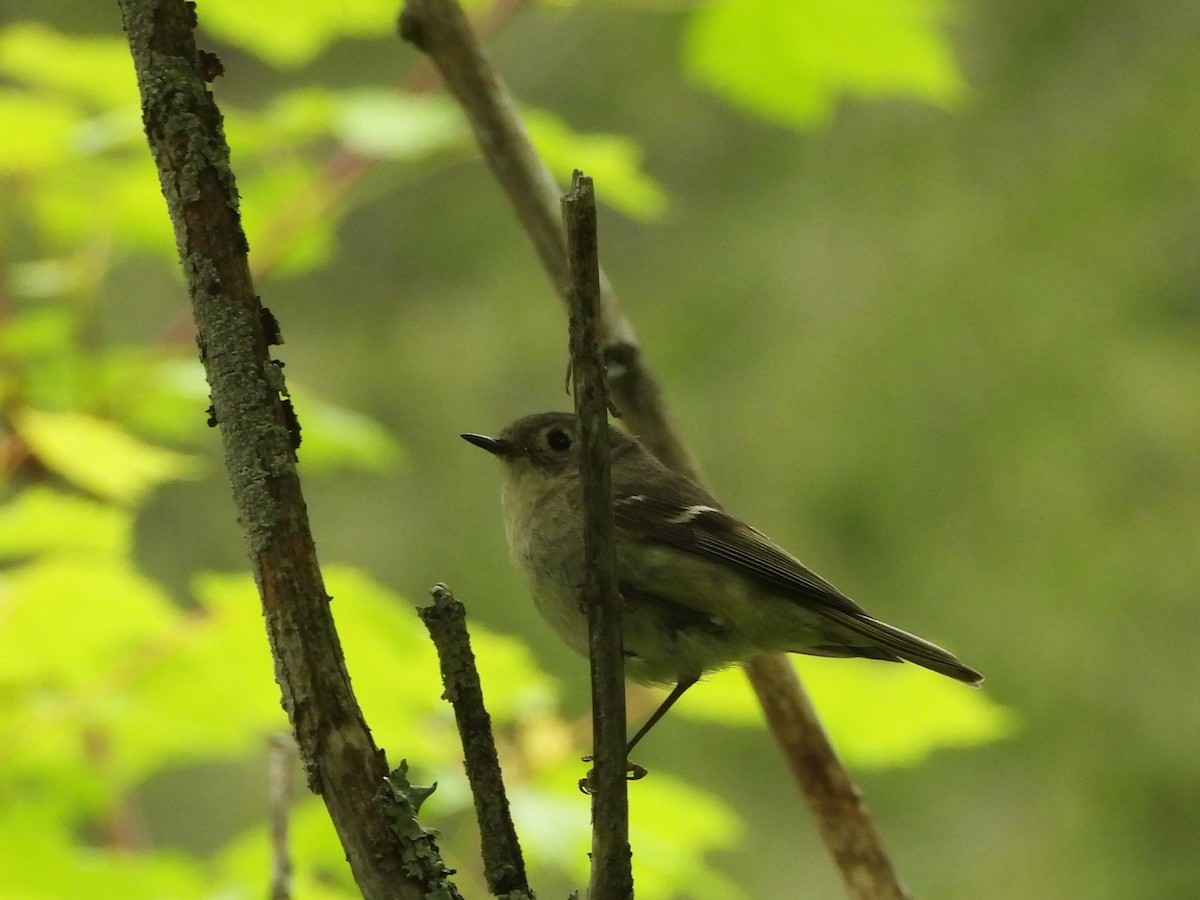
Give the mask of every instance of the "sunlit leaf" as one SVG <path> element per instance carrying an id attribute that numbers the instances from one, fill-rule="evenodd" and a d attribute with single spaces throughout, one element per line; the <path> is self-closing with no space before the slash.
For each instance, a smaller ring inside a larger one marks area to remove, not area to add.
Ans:
<path id="1" fill-rule="evenodd" d="M 742 824 L 735 814 L 714 796 L 700 791 L 685 782 L 656 774 L 638 785 L 637 802 L 630 806 L 630 844 L 639 849 L 635 863 L 635 883 L 646 896 L 657 897 L 687 896 L 701 900 L 744 900 L 746 893 L 713 863 L 711 854 L 734 847 L 742 835 Z"/>
<path id="2" fill-rule="evenodd" d="M 634 218 L 645 220 L 656 218 L 666 209 L 667 197 L 660 185 L 640 168 L 642 150 L 632 139 L 619 135 L 575 132 L 559 119 L 549 113 L 526 108 L 522 113 L 532 141 L 549 168 L 561 182 L 567 183 L 576 168 L 595 179 L 598 200 L 615 208 Z"/>
<path id="3" fill-rule="evenodd" d="M 168 441 L 177 441 L 205 433 L 208 419 L 207 410 L 211 402 L 203 368 L 193 354 L 180 358 L 163 357 L 159 351 L 143 352 L 131 349 L 127 352 L 110 351 L 98 364 L 104 384 L 93 401 L 109 409 L 139 434 Z M 112 404 L 112 397 L 122 398 L 119 404 Z"/>
<path id="4" fill-rule="evenodd" d="M 23 361 L 51 354 L 63 354 L 74 336 L 76 323 L 71 311 L 60 306 L 46 306 L 23 309 L 13 314 L 0 331 L 0 353 Z"/>
<path id="5" fill-rule="evenodd" d="M 73 251 L 102 235 L 110 235 L 121 246 L 152 250 L 177 262 L 177 255 L 172 230 L 154 168 L 143 159 L 76 158 L 70 164 L 56 169 L 33 197 L 33 215 L 42 237 L 53 246 Z"/>
<path id="6" fill-rule="evenodd" d="M 938 31 L 944 8 L 943 0 L 850 0 L 828 4 L 818 0 L 744 0 L 736 3 L 702 3 L 693 14 L 686 39 L 685 62 L 692 77 L 732 103 L 756 115 L 788 125 L 807 127 L 827 119 L 834 104 L 845 94 L 869 95 L 890 94 L 906 95 L 944 106 L 959 98 L 963 88 L 945 37 Z"/>
<path id="7" fill-rule="evenodd" d="M 356 570 L 334 566 L 325 568 L 326 588 L 332 599 L 332 611 L 358 700 L 377 740 L 391 748 L 404 747 L 403 754 L 419 757 L 429 753 L 437 755 L 456 740 L 448 710 L 439 699 L 442 690 L 435 651 L 411 604 Z"/>
<path id="8" fill-rule="evenodd" d="M 281 16 L 279 5 L 269 0 L 220 0 L 204 5 L 201 21 L 204 30 L 280 68 L 298 67 L 311 61 L 330 44 L 341 38 L 383 37 L 394 34 L 397 6 L 382 0 L 340 0 L 330 3 L 303 3 Z"/>
<path id="9" fill-rule="evenodd" d="M 260 746 L 268 732 L 287 729 L 257 594 L 250 575 L 208 575 L 196 577 L 193 589 L 202 606 L 196 611 L 178 615 L 170 639 L 150 648 L 149 659 L 129 683 L 118 712 L 110 720 L 113 747 L 111 764 L 127 781 L 142 777 L 163 766 L 189 760 L 234 756 Z"/>
<path id="10" fill-rule="evenodd" d="M 914 764 L 939 748 L 968 747 L 1001 739 L 1012 733 L 1018 724 L 1015 715 L 989 698 L 985 690 L 977 690 L 912 665 L 897 665 L 855 660 L 828 660 L 800 657 L 795 660 L 822 721 L 839 752 L 854 765 L 877 767 Z M 680 714 L 699 719 L 742 725 L 760 725 L 762 712 L 742 671 L 734 669 L 716 674 L 691 690 L 703 697 L 686 696 L 676 708 Z"/>
<path id="11" fill-rule="evenodd" d="M 303 390 L 291 389 L 292 397 L 302 424 L 302 441 L 300 457 L 307 471 L 344 466 L 380 472 L 393 468 L 401 458 L 401 448 L 392 436 L 375 420 L 361 413 L 322 401 Z"/>
<path id="12" fill-rule="evenodd" d="M 453 742 L 451 708 L 441 699 L 442 689 L 436 651 L 415 610 L 415 603 L 397 596 L 354 570 L 327 566 L 328 590 L 334 598 L 333 612 L 359 699 L 376 734 L 390 745 L 404 747 L 404 755 L 420 759 L 418 749 L 433 739 L 439 743 L 430 758 L 442 758 L 441 750 L 447 740 Z M 505 722 L 527 709 L 544 709 L 555 689 L 549 678 L 537 669 L 528 650 L 516 641 L 488 633 L 480 624 L 467 621 L 485 688 L 485 701 L 494 721 Z"/>
<path id="13" fill-rule="evenodd" d="M 82 884 L 87 886 L 83 893 L 92 898 L 146 897 L 203 898 L 212 896 L 200 862 L 170 850 L 146 850 L 136 853 L 123 849 L 105 849 L 87 845 L 79 833 L 79 822 L 68 812 L 29 796 L 29 791 L 18 799 L 10 792 L 0 808 L 0 877 L 4 895 L 13 898 L 50 898 L 80 896 Z"/>
<path id="14" fill-rule="evenodd" d="M 450 97 L 443 95 L 413 95 L 392 91 L 363 89 L 338 95 L 336 115 L 336 133 L 349 148 L 368 156 L 409 160 L 422 158 L 450 147 L 465 147 L 469 139 L 469 132 L 461 111 Z"/>
<path id="15" fill-rule="evenodd" d="M 11 683 L 36 681 L 62 689 L 89 683 L 124 656 L 137 650 L 150 638 L 160 635 L 174 621 L 175 611 L 156 584 L 133 570 L 127 561 L 106 556 L 86 555 L 74 551 L 41 558 L 0 574 L 0 679 Z"/>
<path id="16" fill-rule="evenodd" d="M 0 174 L 47 170 L 63 164 L 71 156 L 70 143 L 73 130 L 82 120 L 81 114 L 69 102 L 52 100 L 13 90 L 0 90 L 0 131 L 5 137 L 0 143 Z"/>
<path id="17" fill-rule="evenodd" d="M 335 92 L 321 87 L 307 86 L 273 97 L 265 110 L 245 110 L 231 104 L 223 105 L 225 132 L 233 153 L 240 159 L 245 154 L 261 155 L 279 151 L 290 151 L 287 156 L 294 157 L 305 141 L 330 134 L 335 106 Z"/>
<path id="18" fill-rule="evenodd" d="M 145 660 L 144 651 L 169 634 L 178 614 L 158 586 L 133 570 L 125 560 L 73 550 L 45 556 L 0 574 L 0 697 L 0 770 L 34 780 L 48 779 L 76 805 L 103 803 L 115 785 L 109 780 L 94 777 L 95 754 L 120 750 L 110 739 L 110 725 L 124 705 L 122 694 Z"/>
<path id="19" fill-rule="evenodd" d="M 79 284 L 75 278 L 77 267 L 72 266 L 69 259 L 62 257 L 44 259 L 13 265 L 10 269 L 11 290 L 14 296 L 25 298 L 36 298 L 40 299 L 61 296 Z"/>
<path id="20" fill-rule="evenodd" d="M 687 897 L 699 900 L 742 900 L 746 895 L 713 865 L 711 854 L 734 846 L 742 834 L 742 824 L 736 815 L 717 798 L 657 770 L 652 777 L 637 782 L 637 802 L 630 804 L 630 844 L 639 849 L 634 858 L 634 878 L 640 892 L 651 897 Z M 510 803 L 520 839 L 532 857 L 571 872 L 580 884 L 588 883 L 591 834 L 587 800 L 577 790 L 576 783 L 582 772 L 579 760 L 572 758 L 540 775 L 537 787 L 518 786 L 511 792 Z"/>
<path id="21" fill-rule="evenodd" d="M 125 555 L 130 551 L 132 542 L 132 518 L 127 510 L 42 487 L 34 487 L 21 492 L 0 508 L 0 557 L 16 557 L 59 550 L 92 551 L 111 556 Z"/>
<path id="22" fill-rule="evenodd" d="M 49 89 L 69 96 L 81 98 L 106 108 L 125 106 L 135 111 L 139 100 L 127 41 L 118 36 L 92 36 L 66 35 L 36 22 L 17 22 L 0 31 L 0 73 L 36 88 Z"/>
<path id="23" fill-rule="evenodd" d="M 142 442 L 111 422 L 74 412 L 48 412 L 27 409 L 15 418 L 16 430 L 44 465 L 83 488 L 122 503 L 136 503 L 147 491 L 164 482 L 192 477 L 197 473 L 197 464 L 190 457 Z"/>
<path id="24" fill-rule="evenodd" d="M 332 258 L 337 248 L 336 231 L 338 216 L 330 214 L 335 198 L 331 195 L 328 180 L 320 177 L 313 161 L 296 156 L 273 161 L 271 165 L 257 168 L 239 179 L 243 203 L 243 222 L 251 247 L 250 263 L 259 270 L 265 266 L 276 276 L 300 274 L 318 268 Z"/>
<path id="25" fill-rule="evenodd" d="M 292 809 L 289 818 L 288 841 L 295 865 L 291 896 L 326 900 L 348 900 L 362 895 L 356 889 L 335 831 L 324 804 L 317 797 L 302 798 Z M 240 892 L 242 886 L 260 883 L 263 871 L 270 871 L 273 855 L 269 830 L 265 824 L 240 834 L 221 851 L 215 861 L 219 875 Z"/>
<path id="26" fill-rule="evenodd" d="M 398 6 L 385 0 L 336 0 L 330 3 L 301 3 L 281 16 L 278 4 L 268 0 L 214 0 L 205 4 L 201 14 L 201 25 L 204 30 L 282 69 L 298 67 L 310 62 L 335 41 L 343 39 L 395 38 Z M 461 4 L 469 10 L 485 0 L 468 0 Z"/>

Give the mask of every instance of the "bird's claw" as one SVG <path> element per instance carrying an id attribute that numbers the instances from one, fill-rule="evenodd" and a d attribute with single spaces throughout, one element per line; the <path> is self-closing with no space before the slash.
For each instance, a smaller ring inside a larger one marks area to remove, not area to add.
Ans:
<path id="1" fill-rule="evenodd" d="M 594 779 L 595 770 L 591 768 L 585 776 L 579 780 L 578 785 L 580 792 L 586 795 L 594 794 L 596 790 Z M 647 769 L 635 763 L 627 761 L 626 766 L 626 781 L 636 781 L 645 777 L 648 773 Z M 592 762 L 595 757 L 589 756 L 584 756 L 581 761 Z"/>

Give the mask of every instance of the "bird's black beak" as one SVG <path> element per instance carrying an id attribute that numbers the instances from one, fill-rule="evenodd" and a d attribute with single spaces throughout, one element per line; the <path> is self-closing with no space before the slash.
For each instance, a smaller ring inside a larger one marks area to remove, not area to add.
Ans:
<path id="1" fill-rule="evenodd" d="M 515 444 L 502 438 L 496 438 L 478 434 L 464 433 L 460 436 L 470 443 L 485 450 L 494 455 L 504 457 L 511 457 L 516 455 L 518 449 Z"/>

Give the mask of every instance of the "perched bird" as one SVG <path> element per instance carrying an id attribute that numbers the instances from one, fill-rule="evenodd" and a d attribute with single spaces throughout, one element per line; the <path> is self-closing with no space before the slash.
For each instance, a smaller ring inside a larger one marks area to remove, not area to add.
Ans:
<path id="1" fill-rule="evenodd" d="M 760 532 L 731 515 L 702 487 L 660 463 L 633 437 L 609 425 L 615 540 L 626 676 L 642 684 L 674 684 L 674 690 L 627 746 L 631 749 L 683 693 L 704 674 L 763 653 L 791 652 L 830 657 L 862 657 L 895 662 L 908 661 L 971 685 L 979 685 L 983 676 L 940 647 L 878 620 Z M 584 559 L 577 423 L 574 414 L 550 412 L 520 418 L 495 437 L 467 433 L 461 437 L 498 457 L 503 467 L 502 507 L 507 539 L 514 561 L 525 574 L 538 610 L 568 645 L 586 656 L 588 649 L 588 620 L 580 601 Z"/>

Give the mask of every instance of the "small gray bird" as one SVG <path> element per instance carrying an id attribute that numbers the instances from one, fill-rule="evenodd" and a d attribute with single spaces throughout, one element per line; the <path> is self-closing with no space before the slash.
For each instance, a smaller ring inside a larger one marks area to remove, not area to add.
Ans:
<path id="1" fill-rule="evenodd" d="M 896 662 L 907 661 L 975 686 L 983 677 L 938 646 L 871 617 L 865 610 L 758 531 L 724 511 L 718 501 L 697 484 L 661 464 L 634 437 L 609 426 L 617 569 L 622 605 L 622 627 L 627 677 L 644 684 L 675 684 L 674 690 L 628 745 L 630 751 L 681 695 L 704 674 L 767 652 L 794 652 L 827 657 L 862 657 Z M 587 614 L 580 601 L 583 560 L 581 489 L 575 415 L 552 412 L 523 417 L 506 427 L 498 438 L 466 433 L 461 437 L 500 458 L 503 469 L 502 505 L 507 539 L 513 558 L 527 578 L 536 607 L 567 644 L 585 656 L 588 651 Z"/>

